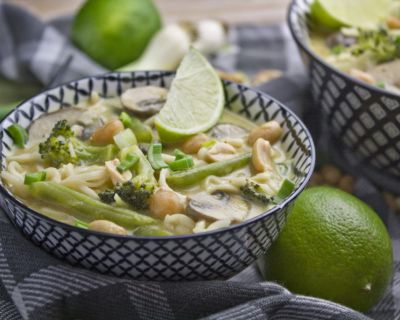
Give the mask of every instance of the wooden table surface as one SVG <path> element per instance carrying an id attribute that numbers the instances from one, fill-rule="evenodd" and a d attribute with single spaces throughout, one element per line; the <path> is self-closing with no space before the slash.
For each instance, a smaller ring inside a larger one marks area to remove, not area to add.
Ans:
<path id="1" fill-rule="evenodd" d="M 154 0 L 163 15 L 164 21 L 169 22 L 181 19 L 190 20 L 195 20 L 207 18 L 213 18 L 220 19 L 231 24 L 255 23 L 260 24 L 270 24 L 279 23 L 284 21 L 287 7 L 290 0 Z M 5 2 L 17 4 L 28 8 L 40 16 L 44 19 L 49 19 L 59 15 L 71 14 L 85 1 L 81 0 L 4 0 Z"/>

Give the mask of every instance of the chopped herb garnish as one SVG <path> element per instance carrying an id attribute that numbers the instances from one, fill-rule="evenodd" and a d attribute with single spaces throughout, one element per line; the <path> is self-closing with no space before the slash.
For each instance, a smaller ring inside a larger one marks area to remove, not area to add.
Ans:
<path id="1" fill-rule="evenodd" d="M 346 48 L 342 45 L 337 45 L 331 48 L 331 50 L 332 54 L 337 55 L 341 54 L 345 49 Z"/>
<path id="2" fill-rule="evenodd" d="M 385 89 L 385 83 L 382 81 L 380 81 L 376 83 L 376 86 L 380 88 Z"/>

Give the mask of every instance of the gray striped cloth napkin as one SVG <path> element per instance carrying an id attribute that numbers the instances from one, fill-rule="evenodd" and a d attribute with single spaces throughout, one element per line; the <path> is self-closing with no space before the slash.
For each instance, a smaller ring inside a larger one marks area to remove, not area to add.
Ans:
<path id="1" fill-rule="evenodd" d="M 59 319 L 195 319 L 199 318 L 216 319 L 344 319 L 368 319 L 368 317 L 339 305 L 318 299 L 296 295 L 275 283 L 263 282 L 255 266 L 251 266 L 228 281 L 217 281 L 178 283 L 143 282 L 106 276 L 70 266 L 42 251 L 16 231 L 4 214 L 0 212 L 0 320 L 23 319 L 36 320 Z M 106 71 L 69 44 L 67 35 L 70 19 L 59 19 L 50 24 L 44 24 L 28 13 L 14 6 L 2 4 L 0 0 L 0 75 L 10 80 L 40 83 L 47 86 Z M 216 57 L 215 63 L 226 69 L 240 69 L 252 74 L 261 68 L 277 68 L 286 72 L 285 76 L 263 85 L 259 88 L 273 95 L 291 107 L 304 118 L 314 133 L 319 133 L 318 121 L 311 107 L 306 77 L 297 53 L 285 27 L 264 27 L 244 26 L 234 30 L 233 39 L 239 49 L 237 55 L 229 57 Z M 378 190 L 366 180 L 359 178 L 357 184 L 358 195 L 366 200 L 378 210 L 387 224 L 393 237 L 395 252 L 400 254 L 399 235 L 400 225 L 399 220 L 387 208 Z M 382 300 L 367 316 L 376 319 L 400 319 L 400 257 L 396 255 L 396 271 L 393 283 Z"/>

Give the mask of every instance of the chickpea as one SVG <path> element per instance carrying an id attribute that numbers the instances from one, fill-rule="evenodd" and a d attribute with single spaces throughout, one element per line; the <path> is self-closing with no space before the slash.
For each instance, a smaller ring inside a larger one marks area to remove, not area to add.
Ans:
<path id="1" fill-rule="evenodd" d="M 386 21 L 387 25 L 390 29 L 400 29 L 400 19 L 397 18 L 393 16 L 389 16 Z"/>
<path id="2" fill-rule="evenodd" d="M 169 190 L 163 189 L 158 189 L 151 197 L 149 203 L 149 208 L 151 213 L 153 217 L 157 218 L 162 219 L 167 215 L 184 212 L 184 206 L 175 192 Z"/>
<path id="3" fill-rule="evenodd" d="M 193 154 L 197 153 L 202 146 L 203 143 L 209 140 L 209 138 L 206 134 L 202 133 L 192 137 L 185 141 L 181 147 L 182 151 L 189 154 Z"/>
<path id="4" fill-rule="evenodd" d="M 258 127 L 253 129 L 250 133 L 248 139 L 248 141 L 249 145 L 253 145 L 259 138 L 263 138 L 263 139 L 268 141 L 272 144 L 279 140 L 281 136 L 283 131 L 280 125 L 277 121 L 273 120 L 268 122 L 267 122 Z"/>
<path id="5" fill-rule="evenodd" d="M 99 145 L 104 145 L 108 144 L 113 143 L 113 137 L 120 132 L 124 130 L 124 126 L 120 120 L 114 120 L 97 129 L 92 135 L 90 139 L 92 143 Z"/>
<path id="6" fill-rule="evenodd" d="M 343 175 L 339 181 L 338 186 L 338 187 L 343 190 L 347 192 L 352 193 L 354 189 L 354 179 L 352 176 L 348 175 Z"/>
<path id="7" fill-rule="evenodd" d="M 342 176 L 342 174 L 340 170 L 334 166 L 330 165 L 324 165 L 320 171 L 322 176 L 326 183 L 333 186 L 338 184 Z"/>
<path id="8" fill-rule="evenodd" d="M 122 235 L 126 235 L 128 234 L 126 230 L 122 227 L 110 221 L 106 220 L 96 220 L 89 223 L 88 228 L 90 230 L 98 231 L 108 233 Z"/>

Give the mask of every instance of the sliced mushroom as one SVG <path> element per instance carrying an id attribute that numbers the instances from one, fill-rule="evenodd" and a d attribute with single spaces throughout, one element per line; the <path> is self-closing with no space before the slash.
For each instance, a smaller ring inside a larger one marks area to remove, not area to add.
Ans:
<path id="1" fill-rule="evenodd" d="M 155 114 L 159 112 L 165 103 L 167 98 L 168 91 L 164 88 L 152 86 L 146 86 L 144 87 L 132 88 L 125 91 L 121 96 L 121 101 L 124 107 L 130 111 L 140 116 L 150 116 Z"/>
<path id="2" fill-rule="evenodd" d="M 220 123 L 215 126 L 210 130 L 209 134 L 213 137 L 218 139 L 231 138 L 243 138 L 247 136 L 249 132 L 248 130 L 237 125 L 229 123 Z"/>
<path id="3" fill-rule="evenodd" d="M 189 197 L 189 202 L 187 208 L 187 214 L 196 219 L 205 219 L 210 221 L 227 220 L 237 222 L 243 221 L 247 216 L 250 211 L 250 204 L 246 200 L 239 196 L 222 192 L 217 192 L 210 194 L 203 192 Z"/>
<path id="4" fill-rule="evenodd" d="M 29 138 L 32 140 L 42 140 L 49 136 L 54 126 L 58 121 L 63 120 L 67 120 L 68 124 L 71 125 L 75 124 L 81 116 L 83 112 L 81 109 L 75 108 L 65 108 L 51 113 L 45 114 L 41 116 L 31 124 L 28 130 L 29 134 Z"/>

